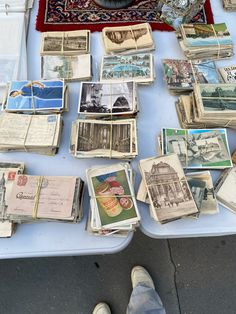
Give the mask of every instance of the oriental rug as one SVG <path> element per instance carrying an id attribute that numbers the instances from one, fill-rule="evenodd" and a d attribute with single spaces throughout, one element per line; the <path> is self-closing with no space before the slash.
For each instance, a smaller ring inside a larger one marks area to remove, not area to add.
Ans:
<path id="1" fill-rule="evenodd" d="M 156 0 L 135 0 L 133 4 L 125 8 L 126 9 L 112 10 L 104 9 L 95 4 L 92 0 L 39 0 L 39 6 L 36 24 L 36 29 L 41 32 L 50 31 L 66 31 L 84 29 L 89 29 L 92 31 L 101 31 L 106 26 L 121 26 L 139 23 L 148 22 L 151 24 L 153 30 L 165 30 L 170 31 L 174 29 L 164 23 L 158 18 L 158 14 L 156 6 Z M 210 4 L 210 0 L 206 0 L 206 2 L 203 10 L 198 13 L 193 19 L 193 22 L 204 23 L 214 23 Z"/>

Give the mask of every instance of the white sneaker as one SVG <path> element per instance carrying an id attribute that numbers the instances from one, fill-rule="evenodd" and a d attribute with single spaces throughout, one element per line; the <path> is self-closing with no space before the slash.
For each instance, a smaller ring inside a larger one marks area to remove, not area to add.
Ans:
<path id="1" fill-rule="evenodd" d="M 131 274 L 131 278 L 132 286 L 133 288 L 137 286 L 140 283 L 145 283 L 145 285 L 154 289 L 155 289 L 155 287 L 152 279 L 150 275 L 146 269 L 144 267 L 140 266 L 136 266 L 132 269 Z"/>
<path id="2" fill-rule="evenodd" d="M 111 312 L 109 306 L 105 303 L 100 303 L 96 305 L 92 313 L 93 314 L 111 314 Z"/>

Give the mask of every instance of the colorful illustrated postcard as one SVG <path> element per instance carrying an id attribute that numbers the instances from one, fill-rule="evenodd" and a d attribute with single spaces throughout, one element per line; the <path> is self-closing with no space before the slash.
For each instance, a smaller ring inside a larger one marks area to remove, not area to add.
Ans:
<path id="1" fill-rule="evenodd" d="M 5 111 L 29 111 L 51 109 L 62 109 L 64 106 L 64 82 L 60 80 L 54 81 L 12 81 L 9 88 L 8 93 L 7 102 L 5 106 Z"/>
<path id="2" fill-rule="evenodd" d="M 232 162 L 228 144 L 226 129 L 176 129 L 166 128 L 162 130 L 162 149 L 164 154 L 175 153 L 177 154 L 180 160 L 183 167 L 184 168 L 192 169 L 196 168 L 213 169 L 222 169 L 232 167 Z"/>

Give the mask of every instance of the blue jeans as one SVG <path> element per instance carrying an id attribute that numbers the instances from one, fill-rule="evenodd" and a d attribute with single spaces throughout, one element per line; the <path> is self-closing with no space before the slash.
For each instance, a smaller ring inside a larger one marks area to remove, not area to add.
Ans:
<path id="1" fill-rule="evenodd" d="M 166 312 L 164 308 L 161 300 L 157 292 L 153 289 L 149 287 L 144 284 L 141 283 L 135 287 L 132 292 L 129 303 L 127 309 L 126 314 L 166 314 Z"/>

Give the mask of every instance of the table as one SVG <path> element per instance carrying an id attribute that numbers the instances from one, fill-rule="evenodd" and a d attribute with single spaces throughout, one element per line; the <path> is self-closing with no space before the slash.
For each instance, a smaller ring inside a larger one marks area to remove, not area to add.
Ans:
<path id="1" fill-rule="evenodd" d="M 177 42 L 174 33 L 154 32 L 154 36 L 157 45 L 156 60 L 157 79 L 152 90 L 153 94 L 147 88 L 145 92 L 142 92 L 141 99 L 142 118 L 139 118 L 139 128 L 143 131 L 140 131 L 139 138 L 141 148 L 139 158 L 147 158 L 155 155 L 156 151 L 156 136 L 162 127 L 179 127 L 177 116 L 175 109 L 175 103 L 176 97 L 169 94 L 166 87 L 165 82 L 163 82 L 163 72 L 160 59 L 165 58 L 185 58 Z M 220 205 L 220 213 L 216 215 L 202 215 L 199 219 L 195 220 L 187 218 L 176 221 L 163 225 L 161 225 L 150 218 L 148 206 L 139 202 L 139 208 L 141 215 L 141 231 L 148 236 L 154 238 L 173 238 L 228 235 L 236 233 L 236 215 Z M 211 3 L 214 15 L 215 23 L 226 22 L 236 47 L 236 31 L 235 24 L 236 12 L 228 13 L 222 9 L 221 0 L 212 0 Z M 232 152 L 236 149 L 236 131 L 228 129 L 229 145 Z M 224 66 L 236 64 L 236 56 L 231 59 L 216 62 L 217 66 Z M 213 180 L 219 176 L 220 171 L 212 171 Z"/>
<path id="2" fill-rule="evenodd" d="M 96 236 L 90 234 L 85 230 L 89 205 L 88 194 L 86 189 L 84 201 L 84 217 L 82 221 L 77 224 L 49 222 L 42 222 L 23 224 L 18 226 L 15 234 L 10 238 L 0 239 L 0 258 L 42 257 L 47 256 L 84 255 L 95 254 L 104 254 L 115 253 L 125 248 L 130 242 L 133 236 L 133 232 L 131 232 L 125 237 L 118 237 L 112 236 L 108 237 Z M 0 153 L 0 159 L 8 161 L 21 161 L 25 162 L 26 173 L 33 175 L 75 175 L 80 177 L 85 181 L 85 169 L 95 165 L 110 164 L 116 162 L 111 160 L 99 159 L 82 160 L 76 159 L 69 154 L 69 145 L 71 122 L 77 118 L 77 107 L 80 83 L 69 83 L 70 108 L 69 112 L 63 114 L 64 125 L 61 143 L 59 153 L 55 156 L 46 156 L 35 154 L 22 152 Z M 35 22 L 37 11 L 37 1 L 31 13 L 29 29 L 27 41 L 28 67 L 28 80 L 38 80 L 40 77 L 40 59 L 39 52 L 41 33 L 35 31 Z M 99 42 L 100 35 L 98 33 L 92 36 L 93 55 L 100 45 L 99 50 L 101 54 L 97 56 L 98 61 L 102 54 L 101 42 Z M 94 72 L 96 72 L 97 61 L 94 64 Z"/>

